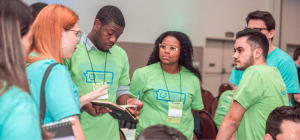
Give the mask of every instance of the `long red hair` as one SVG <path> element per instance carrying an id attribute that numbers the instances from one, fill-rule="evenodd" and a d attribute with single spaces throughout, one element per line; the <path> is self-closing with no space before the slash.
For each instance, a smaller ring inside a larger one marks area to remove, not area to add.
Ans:
<path id="1" fill-rule="evenodd" d="M 52 59 L 58 62 L 58 63 L 62 63 L 62 30 L 65 29 L 71 29 L 78 21 L 78 16 L 75 12 L 68 8 L 62 5 L 58 4 L 47 5 L 44 9 L 43 8 L 36 18 L 32 26 L 32 35 L 31 40 L 32 44 L 30 47 L 28 54 L 25 59 L 27 63 L 33 63 L 39 60 L 46 59 Z M 32 52 L 35 52 L 39 55 L 36 57 L 32 57 L 28 55 Z"/>

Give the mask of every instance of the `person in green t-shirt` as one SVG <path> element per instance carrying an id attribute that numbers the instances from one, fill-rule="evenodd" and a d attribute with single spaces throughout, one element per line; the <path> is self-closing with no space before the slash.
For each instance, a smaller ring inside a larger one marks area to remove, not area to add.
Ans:
<path id="1" fill-rule="evenodd" d="M 154 48 L 146 67 L 140 68 L 134 72 L 130 88 L 130 93 L 133 98 L 138 98 L 142 101 L 144 105 L 140 113 L 136 130 L 136 138 L 141 131 L 150 126 L 160 124 L 169 126 L 177 129 L 183 133 L 188 139 L 192 139 L 194 126 L 193 116 L 190 109 L 199 110 L 203 109 L 203 104 L 201 95 L 200 84 L 201 77 L 199 71 L 192 66 L 193 48 L 188 36 L 184 33 L 173 31 L 169 31 L 162 34 L 156 39 Z"/>
<path id="2" fill-rule="evenodd" d="M 214 118 L 216 124 L 219 130 L 222 121 L 228 112 L 230 108 L 232 96 L 233 96 L 234 90 L 226 90 L 228 91 L 224 91 L 221 95 L 219 99 L 217 110 L 216 110 Z"/>
<path id="3" fill-rule="evenodd" d="M 232 104 L 229 111 L 222 122 L 216 139 L 230 139 L 234 132 L 237 130 L 236 139 L 264 139 L 265 130 L 267 117 L 268 117 L 271 111 L 280 106 L 288 105 L 288 99 L 287 90 L 279 71 L 276 67 L 266 65 L 266 60 L 268 52 L 269 46 L 266 36 L 257 30 L 251 29 L 246 29 L 237 33 L 234 48 L 235 52 L 233 56 L 236 69 L 244 71 L 244 72 Z"/>
<path id="4" fill-rule="evenodd" d="M 108 96 L 102 96 L 101 99 L 122 105 L 127 104 L 136 104 L 136 99 L 130 98 L 128 84 L 130 83 L 129 74 L 129 66 L 127 54 L 124 50 L 115 44 L 118 39 L 123 32 L 125 25 L 125 21 L 122 13 L 116 6 L 104 6 L 99 10 L 93 23 L 93 27 L 90 33 L 82 36 L 79 44 L 71 59 L 64 60 L 64 63 L 68 69 L 69 73 L 81 96 L 86 94 L 96 89 L 105 85 L 109 85 L 108 92 Z M 85 135 L 87 139 L 120 139 L 119 132 L 118 120 L 113 118 L 110 114 L 106 113 L 109 110 L 105 107 L 93 106 L 90 102 L 81 108 L 80 122 Z M 137 110 L 134 108 L 129 108 L 132 113 L 138 118 L 139 111 L 143 105 L 141 101 L 139 101 Z"/>

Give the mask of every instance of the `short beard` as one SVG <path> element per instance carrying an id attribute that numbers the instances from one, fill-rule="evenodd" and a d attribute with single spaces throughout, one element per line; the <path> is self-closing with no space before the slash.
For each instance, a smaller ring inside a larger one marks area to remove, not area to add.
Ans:
<path id="1" fill-rule="evenodd" d="M 108 52 L 108 49 L 107 51 L 102 49 L 104 47 L 101 46 L 101 42 L 99 41 L 97 37 L 98 37 L 98 34 L 100 34 L 100 31 L 96 31 L 95 35 L 94 33 L 94 39 L 93 37 L 95 44 L 94 43 L 95 46 L 99 51 Z"/>
<path id="2" fill-rule="evenodd" d="M 250 58 L 245 62 L 245 66 L 243 67 L 237 68 L 236 66 L 236 70 L 239 70 L 244 71 L 249 67 L 253 65 L 254 59 L 253 54 L 251 54 Z"/>

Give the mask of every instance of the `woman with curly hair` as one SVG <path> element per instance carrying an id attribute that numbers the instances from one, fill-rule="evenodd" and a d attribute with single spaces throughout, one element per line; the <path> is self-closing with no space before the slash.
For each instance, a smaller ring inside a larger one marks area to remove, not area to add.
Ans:
<path id="1" fill-rule="evenodd" d="M 188 139 L 192 139 L 194 126 L 193 116 L 190 109 L 199 110 L 203 109 L 203 104 L 201 96 L 200 84 L 201 76 L 199 71 L 192 66 L 193 48 L 188 36 L 184 33 L 172 31 L 168 31 L 160 35 L 156 40 L 154 49 L 150 56 L 149 60 L 146 67 L 140 68 L 134 72 L 130 88 L 131 97 L 136 98 L 139 96 L 139 98 L 144 104 L 139 117 L 136 132 L 136 137 L 144 129 L 150 126 L 158 124 L 166 125 L 177 129 L 183 133 Z"/>

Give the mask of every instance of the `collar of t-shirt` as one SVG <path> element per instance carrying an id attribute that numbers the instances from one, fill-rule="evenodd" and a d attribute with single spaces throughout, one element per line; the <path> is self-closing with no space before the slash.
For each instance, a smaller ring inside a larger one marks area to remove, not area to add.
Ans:
<path id="1" fill-rule="evenodd" d="M 90 49 L 97 51 L 101 51 L 99 50 L 95 47 L 95 46 L 86 35 L 82 35 L 81 40 L 82 43 L 85 44 L 87 51 L 92 50 Z M 109 53 L 112 54 L 111 49 L 109 49 Z"/>
<path id="2" fill-rule="evenodd" d="M 275 47 L 275 49 L 269 54 L 268 54 L 267 58 L 270 58 L 271 57 L 277 52 L 278 48 L 279 47 Z"/>

